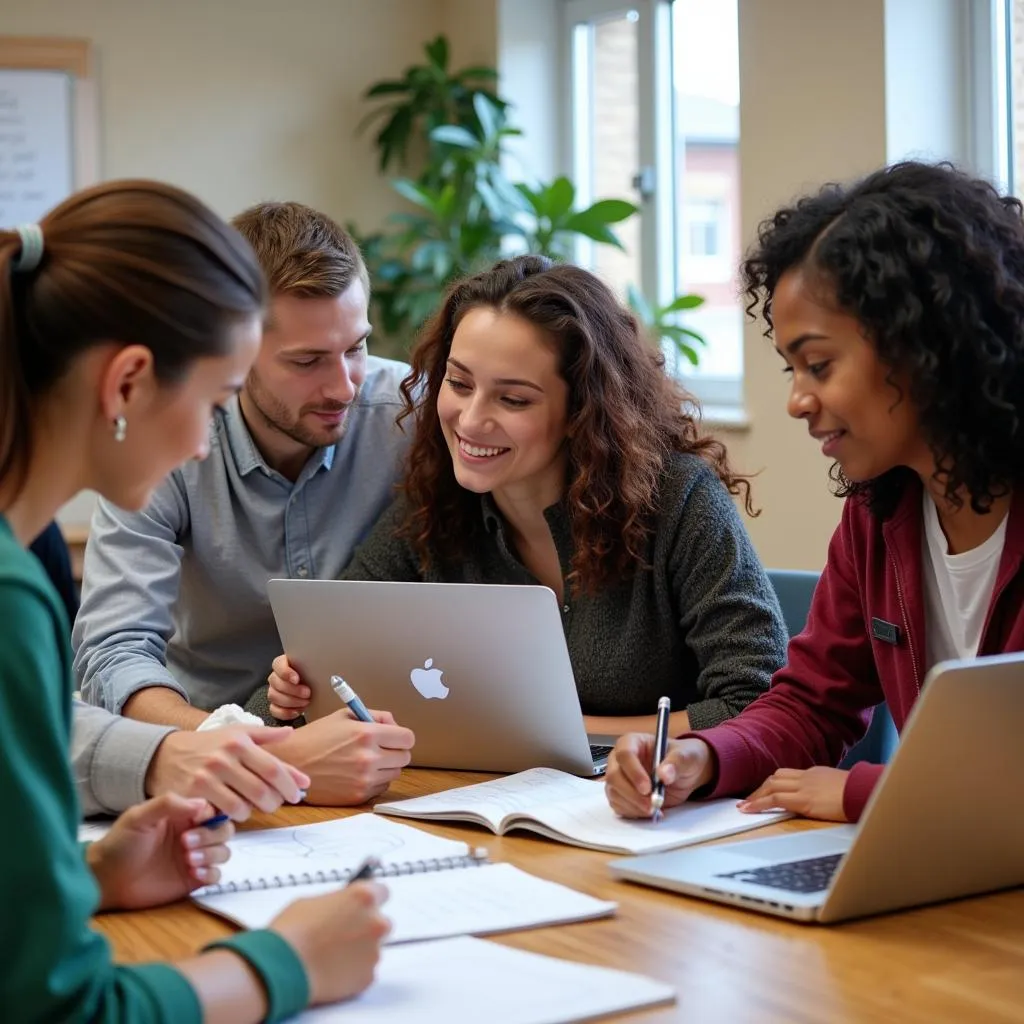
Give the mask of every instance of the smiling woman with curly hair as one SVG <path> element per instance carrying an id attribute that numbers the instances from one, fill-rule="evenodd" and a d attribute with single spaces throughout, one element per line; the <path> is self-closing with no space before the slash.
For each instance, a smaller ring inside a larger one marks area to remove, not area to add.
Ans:
<path id="1" fill-rule="evenodd" d="M 401 497 L 356 556 L 345 578 L 508 584 L 546 584 L 557 596 L 583 711 L 591 733 L 617 733 L 651 723 L 660 695 L 672 697 L 674 733 L 724 722 L 763 692 L 785 653 L 785 629 L 773 590 L 753 550 L 730 493 L 750 504 L 749 483 L 731 470 L 723 445 L 698 431 L 693 400 L 665 374 L 661 355 L 643 336 L 635 319 L 600 280 L 585 270 L 534 256 L 511 259 L 455 285 L 414 349 L 403 390 L 413 438 Z M 276 714 L 290 716 L 307 702 L 284 658 L 277 660 L 269 697 Z"/>
<path id="2" fill-rule="evenodd" d="M 754 793 L 746 805 L 751 812 L 777 806 L 819 819 L 857 820 L 883 767 L 859 762 L 848 772 L 831 767 L 864 732 L 867 710 L 885 699 L 901 730 L 932 666 L 941 661 L 1024 650 L 1024 281 L 1024 226 L 1021 202 L 948 166 L 909 162 L 884 169 L 848 187 L 830 186 L 781 209 L 765 221 L 742 269 L 751 313 L 760 309 L 791 382 L 788 409 L 820 444 L 845 505 L 804 631 L 790 643 L 787 666 L 775 676 L 770 692 L 730 723 L 675 743 L 667 769 L 673 781 L 665 803 L 679 803 L 700 786 L 717 795 Z M 651 739 L 635 735 L 622 739 L 609 765 L 609 798 L 622 815 L 645 815 L 644 784 L 637 774 Z"/>

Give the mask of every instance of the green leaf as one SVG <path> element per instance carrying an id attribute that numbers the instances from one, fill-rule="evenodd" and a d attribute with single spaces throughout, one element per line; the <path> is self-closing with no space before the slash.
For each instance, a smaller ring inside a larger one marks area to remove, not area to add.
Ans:
<path id="1" fill-rule="evenodd" d="M 451 255 L 446 244 L 438 240 L 431 240 L 420 246 L 411 256 L 410 263 L 413 270 L 432 273 L 432 276 L 443 276 L 451 267 Z"/>
<path id="2" fill-rule="evenodd" d="M 437 198 L 413 182 L 407 179 L 395 179 L 390 183 L 393 189 L 409 201 L 433 212 L 437 211 L 438 205 Z"/>
<path id="3" fill-rule="evenodd" d="M 702 345 L 707 345 L 707 340 L 703 335 L 696 331 L 681 325 L 678 329 L 682 334 L 690 337 Z"/>
<path id="4" fill-rule="evenodd" d="M 377 83 L 369 88 L 363 93 L 363 97 L 367 99 L 381 96 L 407 92 L 409 89 L 408 83 L 400 80 L 386 80 Z"/>
<path id="5" fill-rule="evenodd" d="M 473 108 L 481 127 L 484 140 L 490 140 L 497 135 L 499 126 L 498 121 L 498 113 L 495 109 L 490 99 L 485 93 L 478 92 L 473 95 Z"/>
<path id="6" fill-rule="evenodd" d="M 448 41 L 444 35 L 438 35 L 434 40 L 426 44 L 424 48 L 427 55 L 431 63 L 441 70 L 447 70 L 449 52 Z"/>
<path id="7" fill-rule="evenodd" d="M 540 195 L 524 183 L 516 183 L 514 187 L 519 194 L 526 200 L 528 207 L 538 215 L 543 215 L 543 201 Z"/>
<path id="8" fill-rule="evenodd" d="M 442 189 L 436 199 L 435 206 L 435 210 L 439 216 L 446 221 L 450 219 L 455 211 L 456 204 L 458 199 L 458 193 L 454 184 L 448 183 Z"/>
<path id="9" fill-rule="evenodd" d="M 457 125 L 443 125 L 430 131 L 430 137 L 433 141 L 468 149 L 473 149 L 479 145 L 479 140 L 467 129 Z"/>
<path id="10" fill-rule="evenodd" d="M 575 198 L 575 187 L 567 177 L 559 176 L 544 190 L 546 194 L 545 211 L 552 221 L 556 222 L 562 220 L 571 209 Z"/>
<path id="11" fill-rule="evenodd" d="M 380 150 L 380 158 L 379 167 L 384 172 L 395 156 L 404 161 L 412 124 L 412 114 L 408 107 L 399 107 L 378 134 L 377 143 Z"/>
<path id="12" fill-rule="evenodd" d="M 703 304 L 705 300 L 703 296 L 692 294 L 685 294 L 678 297 L 674 300 L 661 311 L 664 314 L 697 308 Z"/>
<path id="13" fill-rule="evenodd" d="M 595 226 L 590 230 L 582 233 L 593 240 L 597 242 L 611 246 L 625 252 L 625 248 L 616 234 L 610 229 L 603 225 L 601 226 Z"/>
<path id="14" fill-rule="evenodd" d="M 491 218 L 497 218 L 501 216 L 503 211 L 503 204 L 496 191 L 486 180 L 481 179 L 476 182 L 476 189 L 482 200 Z"/>
<path id="15" fill-rule="evenodd" d="M 472 79 L 483 79 L 496 80 L 499 74 L 495 68 L 487 66 L 467 66 L 455 74 L 455 79 L 461 82 Z"/>
<path id="16" fill-rule="evenodd" d="M 632 203 L 625 200 L 615 199 L 598 200 L 581 213 L 585 213 L 605 224 L 616 223 L 627 219 L 638 211 L 638 207 Z"/>
<path id="17" fill-rule="evenodd" d="M 676 346 L 680 354 L 683 356 L 695 367 L 699 365 L 699 357 L 697 352 L 692 348 L 684 343 L 677 341 Z"/>
<path id="18" fill-rule="evenodd" d="M 642 323 L 649 326 L 653 320 L 653 313 L 651 307 L 643 293 L 633 284 L 631 283 L 627 285 L 627 300 L 629 305 L 636 313 Z"/>
<path id="19" fill-rule="evenodd" d="M 579 233 L 595 241 L 613 246 L 620 249 L 624 248 L 621 242 L 600 217 L 594 217 L 589 209 L 572 215 L 559 226 L 562 230 Z"/>

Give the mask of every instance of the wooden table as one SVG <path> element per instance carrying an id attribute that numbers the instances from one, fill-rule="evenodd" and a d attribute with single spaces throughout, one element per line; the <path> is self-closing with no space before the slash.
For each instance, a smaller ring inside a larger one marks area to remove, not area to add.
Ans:
<path id="1" fill-rule="evenodd" d="M 789 922 L 612 880 L 605 867 L 610 855 L 550 842 L 523 832 L 500 838 L 470 825 L 446 825 L 409 821 L 411 825 L 489 849 L 492 860 L 509 861 L 537 875 L 619 903 L 618 913 L 609 919 L 502 935 L 491 939 L 526 950 L 644 973 L 673 984 L 678 993 L 678 1004 L 617 1018 L 651 1023 L 672 1021 L 741 1023 L 862 1021 L 887 1022 L 1024 1022 L 1024 892 L 1020 890 L 826 928 Z M 122 961 L 180 958 L 214 938 L 229 933 L 231 926 L 186 902 L 153 911 L 100 915 L 95 919 Z M 386 794 L 390 801 L 484 780 L 486 775 L 411 769 Z M 293 825 L 324 820 L 365 810 L 303 807 L 255 818 L 256 826 Z M 788 822 L 763 830 L 760 835 L 808 827 L 808 823 Z"/>

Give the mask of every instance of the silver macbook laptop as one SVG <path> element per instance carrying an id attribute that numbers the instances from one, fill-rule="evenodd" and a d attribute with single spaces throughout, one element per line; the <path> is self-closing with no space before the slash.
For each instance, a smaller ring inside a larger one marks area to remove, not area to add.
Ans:
<path id="1" fill-rule="evenodd" d="M 719 844 L 613 862 L 609 868 L 616 877 L 791 918 L 828 923 L 1022 885 L 1024 881 L 1024 771 L 1020 754 L 1024 723 L 1024 653 L 937 664 L 929 674 L 894 757 L 874 791 L 859 825 L 843 825 L 772 838 Z"/>
<path id="2" fill-rule="evenodd" d="M 390 710 L 397 721 L 416 732 L 413 765 L 511 773 L 545 765 L 581 775 L 602 774 L 614 737 L 587 737 L 555 594 L 547 587 L 527 586 L 292 580 L 275 579 L 268 582 L 268 594 L 286 654 L 313 693 L 306 718 L 317 719 L 343 706 L 329 685 L 330 675 L 341 675 L 369 707 Z"/>

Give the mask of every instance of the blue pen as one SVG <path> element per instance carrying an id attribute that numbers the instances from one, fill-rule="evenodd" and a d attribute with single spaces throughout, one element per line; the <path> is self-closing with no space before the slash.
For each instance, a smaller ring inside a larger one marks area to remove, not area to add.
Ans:
<path id="1" fill-rule="evenodd" d="M 212 829 L 216 828 L 228 821 L 230 816 L 222 812 L 200 823 L 200 827 Z M 299 797 L 300 801 L 305 799 L 307 794 L 306 790 L 299 790 Z"/>
<path id="2" fill-rule="evenodd" d="M 373 724 L 374 720 L 361 700 L 349 684 L 341 677 L 337 675 L 332 675 L 330 681 L 332 688 L 337 695 L 346 705 L 358 720 Z"/>

